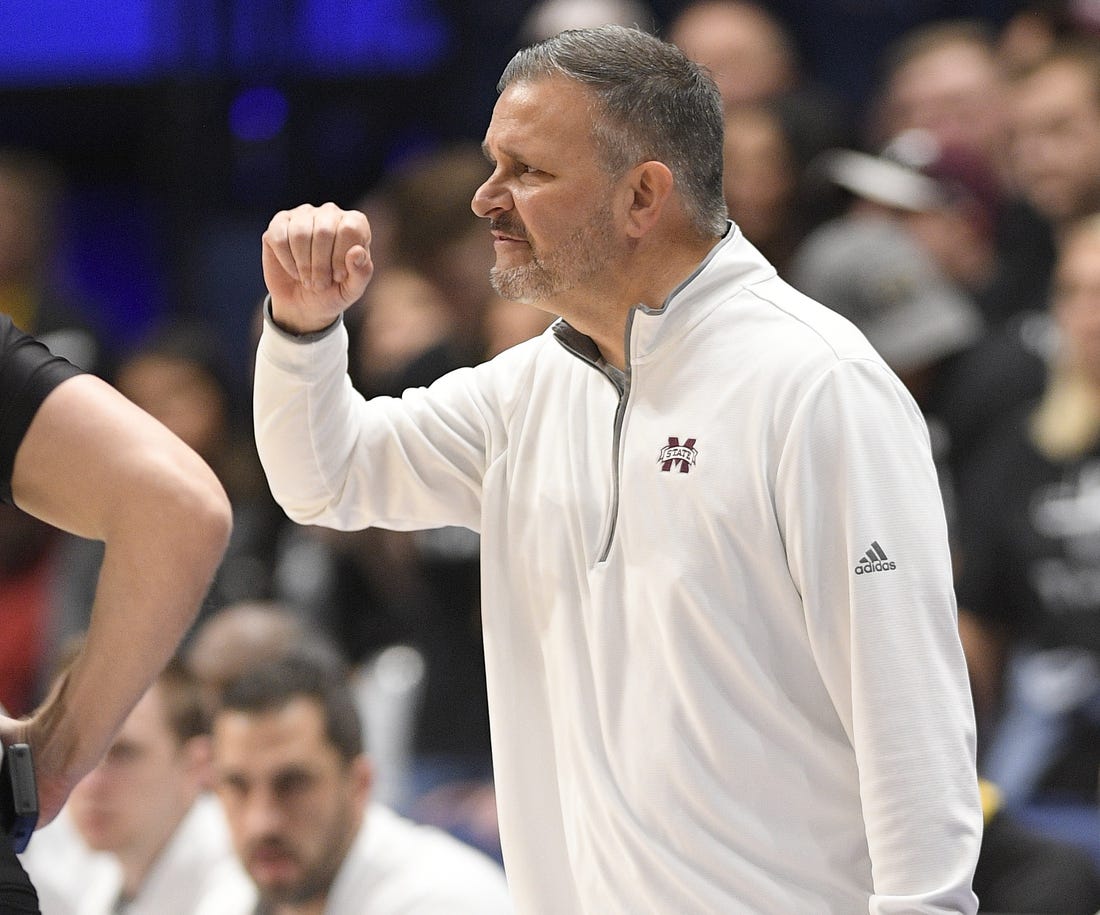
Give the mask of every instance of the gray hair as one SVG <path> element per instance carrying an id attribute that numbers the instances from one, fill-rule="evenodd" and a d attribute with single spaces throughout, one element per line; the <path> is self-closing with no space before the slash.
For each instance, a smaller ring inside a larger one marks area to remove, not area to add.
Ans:
<path id="1" fill-rule="evenodd" d="M 593 112 L 593 134 L 609 172 L 616 177 L 642 161 L 657 160 L 669 166 L 695 229 L 707 237 L 725 234 L 727 213 L 722 184 L 723 154 L 723 107 L 717 87 L 704 69 L 687 58 L 678 48 L 637 29 L 611 25 L 592 29 L 569 30 L 517 52 L 505 69 L 497 86 L 500 92 L 512 84 L 561 75 L 579 82 L 591 91 L 599 106 Z"/>

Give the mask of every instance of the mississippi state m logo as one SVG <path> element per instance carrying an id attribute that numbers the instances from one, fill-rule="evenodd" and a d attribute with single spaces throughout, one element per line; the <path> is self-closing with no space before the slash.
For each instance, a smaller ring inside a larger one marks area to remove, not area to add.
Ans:
<path id="1" fill-rule="evenodd" d="M 670 436 L 668 440 L 668 445 L 661 449 L 658 458 L 662 472 L 670 472 L 677 464 L 681 473 L 689 473 L 690 467 L 695 464 L 698 453 L 695 447 L 696 438 L 686 439 L 682 445 L 678 438 Z"/>

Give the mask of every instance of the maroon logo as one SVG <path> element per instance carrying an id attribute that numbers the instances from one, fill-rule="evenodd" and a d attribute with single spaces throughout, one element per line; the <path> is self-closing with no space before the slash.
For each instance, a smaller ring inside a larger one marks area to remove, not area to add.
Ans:
<path id="1" fill-rule="evenodd" d="M 669 436 L 668 445 L 661 449 L 658 458 L 662 472 L 669 472 L 678 464 L 680 473 L 688 473 L 691 466 L 695 464 L 698 453 L 695 447 L 696 438 L 686 439 L 682 445 L 677 437 Z"/>

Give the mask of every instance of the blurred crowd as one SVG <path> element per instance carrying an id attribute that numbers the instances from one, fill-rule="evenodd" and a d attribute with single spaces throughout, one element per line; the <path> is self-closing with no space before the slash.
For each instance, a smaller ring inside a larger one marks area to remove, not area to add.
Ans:
<path id="1" fill-rule="evenodd" d="M 564 28 L 614 21 L 656 30 L 712 71 L 726 104 L 725 192 L 731 218 L 793 285 L 858 325 L 909 388 L 927 420 L 955 549 L 960 625 L 979 723 L 979 763 L 989 821 L 976 888 L 985 911 L 1094 912 L 1100 908 L 1100 319 L 1100 2 L 1007 3 L 965 18 L 914 2 L 912 21 L 899 35 L 869 34 L 862 54 L 875 63 L 874 76 L 856 92 L 806 62 L 806 22 L 793 23 L 780 3 L 704 0 L 654 8 L 641 1 L 547 0 L 532 7 L 516 46 Z M 339 532 L 291 525 L 270 497 L 251 440 L 248 390 L 241 389 L 223 330 L 168 304 L 165 321 L 123 352 L 98 331 L 90 311 L 52 273 L 55 218 L 65 177 L 33 150 L 0 150 L 0 309 L 78 364 L 101 375 L 185 440 L 215 468 L 234 504 L 234 538 L 180 664 L 218 694 L 246 669 L 318 638 L 347 679 L 375 765 L 372 801 L 498 857 L 479 609 L 477 536 L 465 530 Z M 375 187 L 348 189 L 371 220 L 376 273 L 363 301 L 349 313 L 353 384 L 366 395 L 398 395 L 544 331 L 552 318 L 524 305 L 500 301 L 489 286 L 490 238 L 468 203 L 489 169 L 476 142 L 457 141 L 402 160 Z M 85 629 L 100 555 L 98 544 L 67 537 L 6 506 L 0 509 L 0 702 L 16 715 L 30 710 Z M 94 816 L 72 816 L 62 847 L 86 864 L 118 849 Z M 213 780 L 204 756 L 186 802 L 164 813 L 170 833 Z M 52 912 L 78 911 L 62 886 Z M 105 790 L 100 775 L 71 804 Z M 262 288 L 248 304 L 259 315 Z"/>

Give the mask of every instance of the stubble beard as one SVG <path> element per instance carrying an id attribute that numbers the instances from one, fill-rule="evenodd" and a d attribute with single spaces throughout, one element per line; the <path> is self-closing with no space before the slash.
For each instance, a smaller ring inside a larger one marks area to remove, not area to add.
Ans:
<path id="1" fill-rule="evenodd" d="M 534 305 L 576 288 L 603 272 L 611 255 L 614 237 L 610 210 L 605 207 L 597 210 L 585 224 L 579 227 L 558 248 L 540 253 L 531 244 L 531 262 L 519 266 L 503 268 L 494 266 L 490 271 L 490 282 L 495 292 L 503 299 Z"/>
<path id="2" fill-rule="evenodd" d="M 356 820 L 349 814 L 340 817 L 329 840 L 313 861 L 307 863 L 301 876 L 292 883 L 262 886 L 256 884 L 261 903 L 261 911 L 269 911 L 280 905 L 300 905 L 326 898 L 348 853 L 357 831 Z"/>

